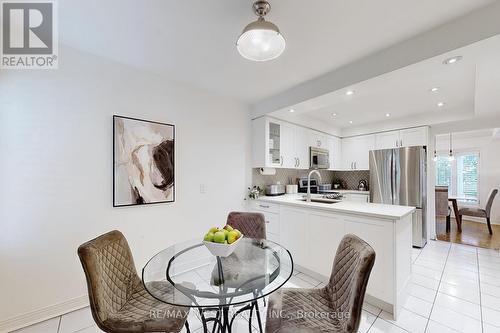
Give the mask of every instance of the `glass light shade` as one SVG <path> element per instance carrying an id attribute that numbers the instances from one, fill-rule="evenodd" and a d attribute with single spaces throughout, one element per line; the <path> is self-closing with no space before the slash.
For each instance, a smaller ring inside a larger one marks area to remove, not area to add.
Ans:
<path id="1" fill-rule="evenodd" d="M 450 152 L 449 156 L 448 157 L 449 162 L 450 161 L 454 161 L 455 159 L 454 155 L 452 155 L 454 154 Z"/>
<path id="2" fill-rule="evenodd" d="M 244 58 L 254 61 L 266 61 L 274 59 L 280 56 L 285 49 L 286 43 L 277 26 L 270 22 L 260 19 L 246 26 L 236 43 L 238 51 Z"/>

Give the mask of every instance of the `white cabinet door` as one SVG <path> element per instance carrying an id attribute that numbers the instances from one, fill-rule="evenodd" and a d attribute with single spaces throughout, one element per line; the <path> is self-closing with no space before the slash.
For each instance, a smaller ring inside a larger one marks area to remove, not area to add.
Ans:
<path id="1" fill-rule="evenodd" d="M 297 159 L 297 164 L 296 168 L 301 169 L 309 169 L 310 164 L 309 157 L 309 141 L 308 130 L 302 127 L 296 126 L 294 132 L 294 140 L 295 156 Z"/>
<path id="2" fill-rule="evenodd" d="M 292 255 L 294 262 L 299 265 L 307 267 L 308 255 L 307 247 L 309 242 L 308 231 L 309 233 L 308 220 L 308 211 L 300 210 L 282 206 L 280 210 L 280 240 L 282 245 L 289 250 Z"/>
<path id="3" fill-rule="evenodd" d="M 310 147 L 311 146 L 319 148 L 328 149 L 327 144 L 327 135 L 316 131 L 310 130 L 309 135 L 310 142 L 309 140 Z"/>
<path id="4" fill-rule="evenodd" d="M 388 132 L 380 133 L 375 135 L 376 147 L 377 150 L 383 149 L 387 149 L 399 147 L 400 143 L 400 135 L 399 131 L 390 131 L 392 132 Z"/>
<path id="5" fill-rule="evenodd" d="M 283 161 L 282 168 L 296 168 L 296 161 L 294 141 L 295 129 L 296 126 L 284 122 L 281 126 L 281 149 L 282 163 Z"/>
<path id="6" fill-rule="evenodd" d="M 343 170 L 350 170 L 354 169 L 355 152 L 354 151 L 356 142 L 355 138 L 344 138 L 346 139 L 342 139 L 341 143 L 342 155 L 342 162 L 341 166 Z"/>
<path id="7" fill-rule="evenodd" d="M 340 170 L 343 168 L 342 163 L 342 148 L 341 139 L 333 136 L 329 136 L 327 139 L 327 144 L 329 152 L 330 166 L 330 170 Z"/>
<path id="8" fill-rule="evenodd" d="M 336 251 L 339 244 L 345 233 L 345 228 L 343 219 L 336 215 L 325 213 L 310 211 L 308 223 L 310 232 L 309 239 L 312 241 L 308 242 L 309 250 L 309 259 L 306 268 L 310 269 L 325 276 L 330 276 Z"/>
<path id="9" fill-rule="evenodd" d="M 274 120 L 268 120 L 266 126 L 267 139 L 266 140 L 268 155 L 266 166 L 273 167 L 282 167 L 283 163 L 282 148 L 282 139 L 281 141 L 282 133 L 282 123 Z"/>
<path id="10" fill-rule="evenodd" d="M 342 150 L 343 168 L 346 170 L 369 170 L 369 151 L 375 149 L 375 135 L 364 135 L 345 139 L 342 140 Z"/>
<path id="11" fill-rule="evenodd" d="M 362 202 L 369 202 L 369 195 L 367 194 L 363 194 L 349 193 L 344 195 L 344 199 L 347 201 Z"/>
<path id="12" fill-rule="evenodd" d="M 400 131 L 400 136 L 403 147 L 420 146 L 428 146 L 428 127 L 417 127 L 419 128 L 406 129 Z"/>

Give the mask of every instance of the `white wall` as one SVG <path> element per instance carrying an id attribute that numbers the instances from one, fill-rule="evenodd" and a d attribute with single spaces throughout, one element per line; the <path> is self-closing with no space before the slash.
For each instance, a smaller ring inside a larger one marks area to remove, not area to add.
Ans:
<path id="1" fill-rule="evenodd" d="M 480 164 L 479 168 L 480 178 L 480 206 L 484 207 L 488 199 L 489 192 L 493 188 L 500 188 L 500 139 L 493 138 L 493 130 L 479 130 L 481 131 L 466 132 L 458 133 L 454 132 L 453 137 L 453 148 L 456 152 L 463 151 L 477 150 L 480 154 Z M 447 153 L 449 149 L 449 135 L 437 135 L 436 145 L 438 152 L 443 152 Z M 492 223 L 500 224 L 500 195 L 496 196 L 492 209 Z M 486 222 L 482 218 L 481 222 Z"/>
<path id="2" fill-rule="evenodd" d="M 250 119 L 246 106 L 208 94 L 185 85 L 68 48 L 61 48 L 60 53 L 60 70 L 2 71 L 0 75 L 0 295 L 0 321 L 62 303 L 86 294 L 84 275 L 76 253 L 79 244 L 109 230 L 120 229 L 129 240 L 138 268 L 142 268 L 146 260 L 160 250 L 176 242 L 201 236 L 209 226 L 222 225 L 229 211 L 241 209 L 247 186 L 250 182 Z M 123 115 L 176 124 L 176 203 L 124 208 L 112 208 L 112 114 Z M 206 184 L 207 194 L 200 194 L 200 184 Z"/>

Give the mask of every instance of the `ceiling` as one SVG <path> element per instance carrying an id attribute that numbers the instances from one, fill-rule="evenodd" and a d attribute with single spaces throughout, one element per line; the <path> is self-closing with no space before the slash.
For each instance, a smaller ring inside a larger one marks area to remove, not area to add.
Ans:
<path id="1" fill-rule="evenodd" d="M 293 121 L 299 117 L 308 117 L 318 122 L 323 122 L 344 130 L 358 126 L 398 120 L 415 120 L 415 116 L 425 120 L 425 124 L 431 124 L 446 121 L 456 120 L 458 114 L 462 117 L 471 117 L 489 115 L 495 112 L 500 115 L 500 97 L 497 92 L 500 85 L 500 36 L 496 36 L 477 43 L 371 79 L 341 90 L 330 93 L 272 113 L 273 116 Z M 464 56 L 462 60 L 452 65 L 444 65 L 443 60 L 456 55 Z M 353 90 L 354 94 L 350 96 L 345 95 L 348 90 Z M 432 87 L 437 87 L 439 91 L 431 92 Z M 437 105 L 441 102 L 445 103 L 441 108 Z M 290 113 L 291 108 L 294 112 Z"/>
<path id="2" fill-rule="evenodd" d="M 409 38 L 495 1 L 491 0 L 383 0 L 375 1 L 367 0 L 333 1 L 315 0 L 305 1 L 291 0 L 283 1 L 271 0 L 272 9 L 267 18 L 279 26 L 287 41 L 287 48 L 282 56 L 275 60 L 264 63 L 251 62 L 242 58 L 237 52 L 234 44 L 243 27 L 255 18 L 251 8 L 252 0 L 223 0 L 213 1 L 201 0 L 179 1 L 155 0 L 138 1 L 132 0 L 66 0 L 59 2 L 59 24 L 60 42 L 83 51 L 101 56 L 173 79 L 189 83 L 220 95 L 230 97 L 248 103 L 254 103 L 385 48 L 398 42 Z M 465 69 L 459 74 L 465 77 L 471 74 Z"/>

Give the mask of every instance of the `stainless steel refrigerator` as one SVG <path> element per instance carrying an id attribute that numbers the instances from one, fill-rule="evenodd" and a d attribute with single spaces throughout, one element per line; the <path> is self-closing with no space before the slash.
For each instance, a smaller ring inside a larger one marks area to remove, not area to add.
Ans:
<path id="1" fill-rule="evenodd" d="M 418 208 L 413 220 L 413 247 L 421 247 L 425 246 L 427 237 L 426 204 L 426 151 L 424 147 L 417 146 L 403 148 L 379 150 L 370 151 L 370 192 L 371 202 L 396 205 L 412 206 Z"/>

